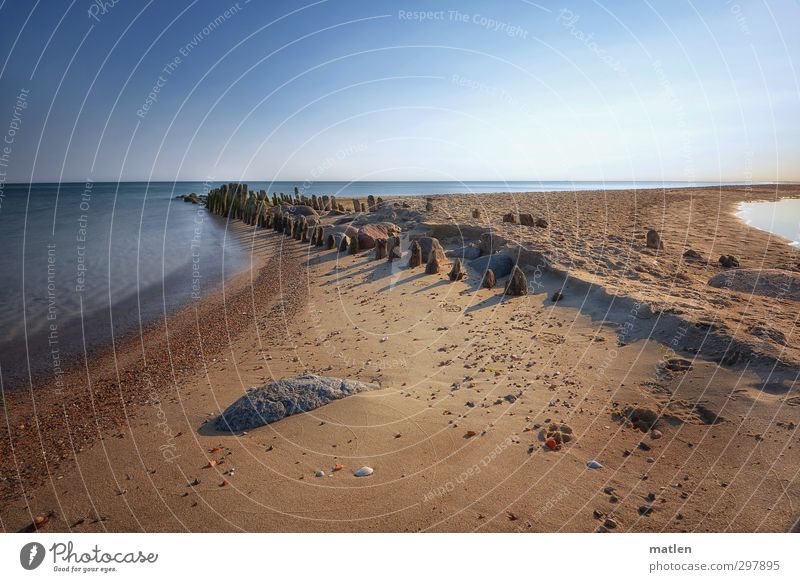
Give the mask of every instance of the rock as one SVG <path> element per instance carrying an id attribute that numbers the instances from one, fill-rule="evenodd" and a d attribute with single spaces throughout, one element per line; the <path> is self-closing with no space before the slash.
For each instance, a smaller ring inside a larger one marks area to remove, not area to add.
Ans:
<path id="1" fill-rule="evenodd" d="M 479 273 L 483 273 L 491 268 L 496 278 L 502 278 L 508 276 L 511 272 L 514 266 L 513 260 L 507 255 L 503 253 L 498 253 L 490 255 L 485 255 L 469 262 L 470 269 Z"/>
<path id="2" fill-rule="evenodd" d="M 422 257 L 422 250 L 419 242 L 415 240 L 411 243 L 410 256 L 408 266 L 412 268 L 421 266 L 423 262 Z"/>
<path id="3" fill-rule="evenodd" d="M 602 469 L 603 465 L 597 461 L 595 460 L 591 460 L 586 462 L 586 466 L 591 469 Z"/>
<path id="4" fill-rule="evenodd" d="M 660 250 L 664 248 L 663 243 L 658 232 L 653 229 L 649 229 L 646 234 L 646 247 L 653 249 Z"/>
<path id="5" fill-rule="evenodd" d="M 318 217 L 318 213 L 309 205 L 295 205 L 293 206 L 289 206 L 284 208 L 284 212 L 285 212 L 291 215 L 300 216 L 311 216 Z"/>
<path id="6" fill-rule="evenodd" d="M 368 224 L 357 229 L 357 236 L 360 250 L 367 250 L 375 247 L 377 239 L 387 239 L 391 236 L 399 235 L 401 231 L 395 224 L 387 222 Z"/>
<path id="7" fill-rule="evenodd" d="M 515 224 L 517 221 L 517 215 L 514 213 L 508 213 L 503 215 L 503 217 L 502 221 L 505 223 L 510 223 Z"/>
<path id="8" fill-rule="evenodd" d="M 505 288 L 504 294 L 509 295 L 518 296 L 527 295 L 528 291 L 528 283 L 524 274 L 520 268 L 514 265 L 511 276 Z"/>
<path id="9" fill-rule="evenodd" d="M 453 264 L 452 268 L 448 276 L 451 282 L 460 281 L 466 276 L 466 272 L 460 259 L 456 259 Z"/>
<path id="10" fill-rule="evenodd" d="M 480 209 L 473 209 L 471 215 L 472 213 L 472 218 L 479 219 L 481 218 L 481 213 Z"/>
<path id="11" fill-rule="evenodd" d="M 378 385 L 364 383 L 352 380 L 312 375 L 303 375 L 283 379 L 248 389 L 247 393 L 227 408 L 216 420 L 216 427 L 221 430 L 236 432 L 248 430 L 269 424 L 291 415 L 313 410 L 330 402 L 364 391 L 380 389 Z"/>
<path id="12" fill-rule="evenodd" d="M 563 299 L 563 294 L 557 291 L 552 294 L 551 298 L 552 302 L 557 302 Z"/>
<path id="13" fill-rule="evenodd" d="M 440 255 L 436 252 L 432 252 L 429 254 L 429 258 L 426 265 L 425 273 L 430 275 L 439 273 L 441 268 Z"/>
<path id="14" fill-rule="evenodd" d="M 467 261 L 477 259 L 481 254 L 481 250 L 476 244 L 470 244 L 456 249 L 446 251 L 446 256 L 454 258 L 460 258 Z"/>
<path id="15" fill-rule="evenodd" d="M 655 315 L 649 303 L 640 302 L 636 304 L 633 312 L 634 316 L 639 319 L 651 319 Z"/>
<path id="16" fill-rule="evenodd" d="M 447 263 L 445 252 L 437 238 L 429 237 L 421 237 L 417 240 L 422 250 L 422 262 L 427 263 L 430 257 L 431 251 L 437 252 L 440 263 Z"/>
<path id="17" fill-rule="evenodd" d="M 663 437 L 663 433 L 659 430 L 657 429 L 653 429 L 650 434 L 650 435 L 653 440 L 657 440 Z"/>
<path id="18" fill-rule="evenodd" d="M 327 250 L 331 250 L 335 248 L 336 246 L 336 240 L 334 234 L 329 234 L 326 239 L 325 244 L 325 249 Z"/>
<path id="19" fill-rule="evenodd" d="M 661 365 L 666 369 L 670 371 L 677 372 L 686 372 L 692 369 L 692 362 L 686 359 L 680 358 L 671 358 L 664 361 Z"/>
<path id="20" fill-rule="evenodd" d="M 732 268 L 739 268 L 740 264 L 738 260 L 735 256 L 731 255 L 722 255 L 719 259 L 719 264 L 727 269 Z"/>
<path id="21" fill-rule="evenodd" d="M 692 249 L 687 249 L 683 254 L 682 256 L 686 259 L 693 260 L 702 260 L 702 257 L 700 253 Z"/>
<path id="22" fill-rule="evenodd" d="M 365 466 L 358 469 L 354 472 L 354 476 L 357 477 L 364 477 L 372 475 L 375 471 L 370 467 Z"/>
<path id="23" fill-rule="evenodd" d="M 426 211 L 430 212 L 433 211 L 433 199 L 431 198 L 426 198 Z"/>
<path id="24" fill-rule="evenodd" d="M 519 213 L 519 223 L 524 226 L 534 226 L 535 223 L 533 215 L 529 213 Z"/>
<path id="25" fill-rule="evenodd" d="M 652 505 L 643 505 L 639 507 L 638 511 L 641 516 L 649 516 L 653 511 L 654 510 Z"/>
<path id="26" fill-rule="evenodd" d="M 494 273 L 491 269 L 487 269 L 483 277 L 481 285 L 485 288 L 490 289 L 494 288 L 496 284 L 496 279 Z"/>
<path id="27" fill-rule="evenodd" d="M 375 260 L 381 260 L 387 258 L 387 249 L 388 243 L 387 239 L 377 239 L 375 249 Z"/>
<path id="28" fill-rule="evenodd" d="M 325 475 L 324 471 L 320 470 L 319 470 L 315 472 L 315 477 L 320 478 L 320 477 L 324 477 Z"/>
<path id="29" fill-rule="evenodd" d="M 339 252 L 347 252 L 351 245 L 350 237 L 341 233 L 339 236 L 339 247 L 338 245 Z"/>
<path id="30" fill-rule="evenodd" d="M 537 218 L 535 222 L 535 226 L 541 228 L 548 228 L 549 224 L 547 220 L 544 218 L 540 217 L 538 218 Z"/>
<path id="31" fill-rule="evenodd" d="M 376 204 L 375 197 L 372 195 L 368 195 L 367 200 L 367 204 L 369 212 L 374 212 L 376 209 Z"/>

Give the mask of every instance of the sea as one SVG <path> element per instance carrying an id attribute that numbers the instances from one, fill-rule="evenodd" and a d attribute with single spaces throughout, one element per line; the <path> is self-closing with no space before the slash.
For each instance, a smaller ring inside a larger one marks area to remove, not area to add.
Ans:
<path id="1" fill-rule="evenodd" d="M 211 215 L 200 205 L 187 203 L 176 196 L 193 193 L 203 194 L 220 183 L 194 182 L 79 183 L 0 184 L 0 389 L 9 390 L 32 386 L 39 377 L 50 375 L 58 379 L 67 366 L 80 364 L 85 357 L 151 325 L 219 288 L 225 281 L 250 267 L 251 234 L 245 229 L 233 229 L 225 218 Z M 366 196 L 370 194 L 386 197 L 426 194 L 673 188 L 719 184 L 674 182 L 249 182 L 250 189 L 290 193 L 297 187 L 306 195 Z"/>

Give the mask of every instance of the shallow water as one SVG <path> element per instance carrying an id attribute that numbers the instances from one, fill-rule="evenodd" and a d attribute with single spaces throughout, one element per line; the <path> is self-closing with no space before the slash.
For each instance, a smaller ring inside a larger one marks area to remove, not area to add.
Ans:
<path id="1" fill-rule="evenodd" d="M 741 204 L 737 216 L 752 226 L 771 233 L 778 235 L 791 241 L 793 246 L 800 247 L 800 199 L 783 199 L 776 201 L 750 202 Z"/>
<path id="2" fill-rule="evenodd" d="M 27 382 L 28 373 L 54 373 L 70 359 L 150 323 L 217 288 L 225 278 L 242 271 L 249 263 L 246 237 L 229 233 L 225 219 L 210 215 L 203 207 L 174 199 L 187 188 L 202 194 L 203 184 L 181 184 L 179 192 L 167 183 L 95 183 L 87 184 L 59 184 L 6 185 L 0 208 L 0 270 L 3 278 L 0 288 L 0 375 L 5 390 Z"/>

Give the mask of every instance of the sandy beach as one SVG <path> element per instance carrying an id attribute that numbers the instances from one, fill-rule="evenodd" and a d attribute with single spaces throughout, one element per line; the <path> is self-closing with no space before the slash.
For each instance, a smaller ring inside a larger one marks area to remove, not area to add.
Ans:
<path id="1" fill-rule="evenodd" d="M 426 197 L 388 199 L 373 213 L 319 216 L 324 227 L 353 218 L 355 226 L 386 221 L 400 227 L 404 255 L 394 261 L 376 260 L 374 249 L 351 254 L 309 245 L 268 228 L 231 224 L 250 244 L 251 268 L 208 297 L 67 371 L 63 391 L 48 383 L 5 395 L 5 416 L 0 436 L 0 523 L 5 532 L 26 530 L 37 516 L 48 516 L 43 531 L 373 531 L 622 532 L 791 531 L 800 516 L 800 465 L 797 315 L 800 298 L 800 256 L 788 241 L 746 225 L 734 215 L 740 202 L 800 196 L 800 186 L 767 185 L 654 190 L 455 195 Z M 249 387 L 305 373 L 377 383 L 381 387 L 237 435 L 217 430 L 213 421 Z M 467 277 L 453 282 L 447 276 L 461 246 L 478 246 L 492 232 L 492 244 L 523 270 L 530 289 L 526 296 L 504 296 L 505 276 L 491 290 L 481 287 L 482 274 L 466 263 Z M 408 267 L 408 243 L 419 236 L 437 237 L 450 256 L 438 275 Z M 646 245 L 649 229 L 656 230 L 664 247 Z M 545 220 L 538 226 L 520 224 L 520 213 Z M 546 442 L 555 435 L 570 435 L 553 451 Z M 352 475 L 362 465 L 375 469 L 369 478 Z M 739 268 L 720 265 L 719 257 L 733 256 Z"/>

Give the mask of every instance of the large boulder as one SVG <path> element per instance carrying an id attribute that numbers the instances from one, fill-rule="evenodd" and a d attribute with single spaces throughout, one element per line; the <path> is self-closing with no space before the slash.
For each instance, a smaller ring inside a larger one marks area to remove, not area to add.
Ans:
<path id="1" fill-rule="evenodd" d="M 311 206 L 305 205 L 288 205 L 282 207 L 283 213 L 288 214 L 292 216 L 312 216 L 319 217 L 318 213 Z"/>
<path id="2" fill-rule="evenodd" d="M 328 403 L 363 391 L 379 389 L 378 385 L 359 382 L 351 380 L 313 375 L 303 375 L 284 379 L 248 389 L 247 393 L 226 409 L 216 420 L 216 427 L 221 430 L 236 432 L 249 430 L 275 422 L 288 416 L 313 410 Z"/>
<path id="3" fill-rule="evenodd" d="M 387 222 L 367 224 L 358 228 L 358 242 L 360 250 L 375 248 L 377 239 L 388 239 L 389 237 L 399 235 L 401 231 L 395 224 Z"/>
<path id="4" fill-rule="evenodd" d="M 469 268 L 482 276 L 488 269 L 492 270 L 496 278 L 502 278 L 508 276 L 511 272 L 515 262 L 507 255 L 503 253 L 495 253 L 497 254 L 483 256 L 469 262 Z"/>

